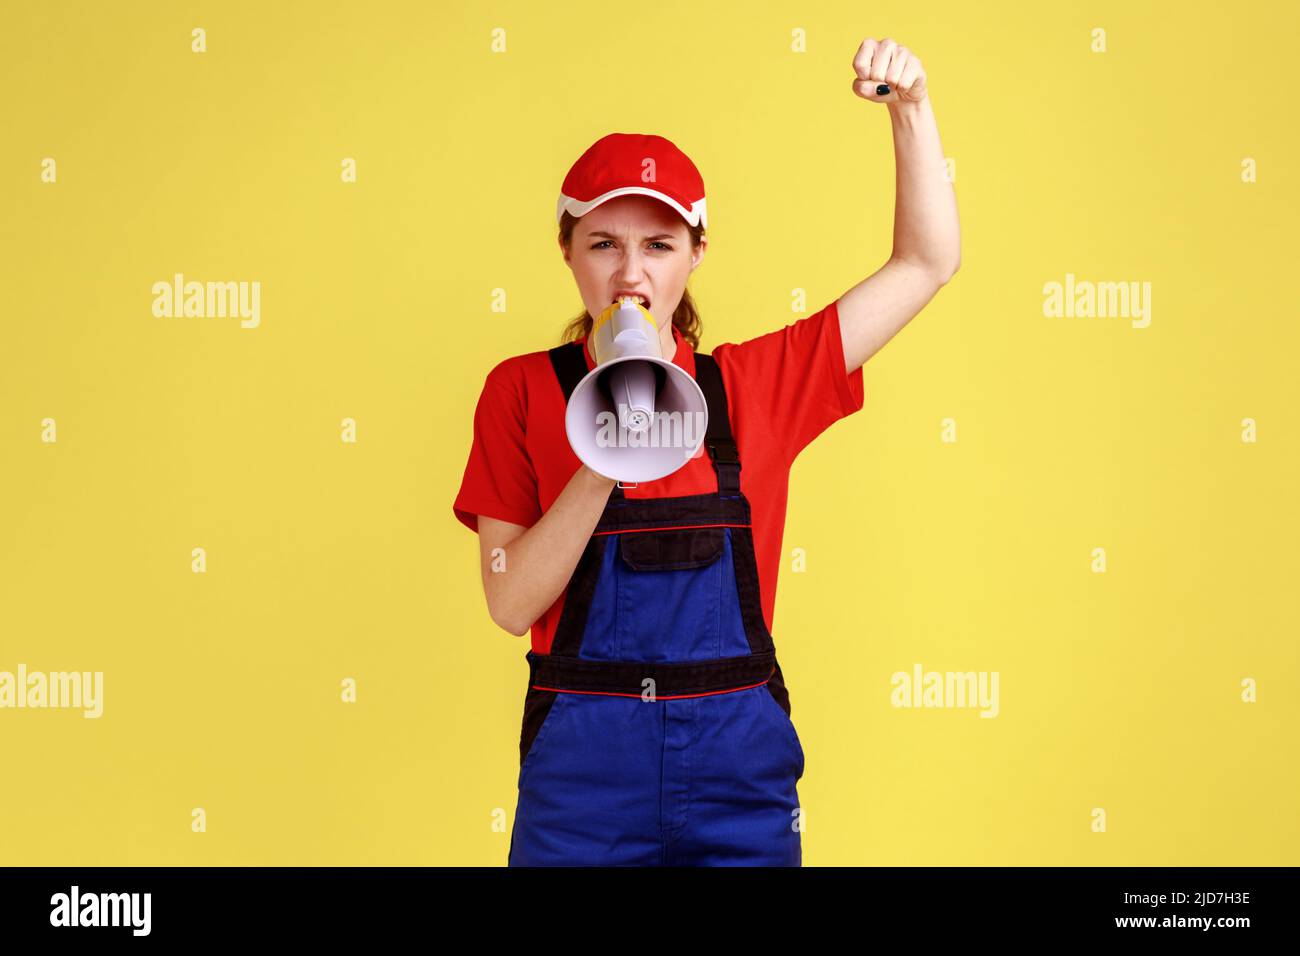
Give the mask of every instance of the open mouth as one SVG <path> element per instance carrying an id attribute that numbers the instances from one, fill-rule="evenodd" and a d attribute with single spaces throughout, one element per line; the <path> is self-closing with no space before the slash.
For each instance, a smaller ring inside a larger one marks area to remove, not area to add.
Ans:
<path id="1" fill-rule="evenodd" d="M 615 296 L 613 301 L 614 305 L 620 303 L 623 298 L 632 298 L 638 301 L 644 308 L 649 309 L 650 305 L 650 300 L 642 295 L 633 293 L 620 293 Z"/>

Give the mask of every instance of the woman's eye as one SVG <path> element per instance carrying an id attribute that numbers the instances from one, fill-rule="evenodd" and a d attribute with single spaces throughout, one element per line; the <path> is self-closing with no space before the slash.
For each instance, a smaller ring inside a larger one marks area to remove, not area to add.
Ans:
<path id="1" fill-rule="evenodd" d="M 672 251 L 672 247 L 661 241 L 654 241 L 651 245 L 659 246 L 668 251 Z M 590 248 L 594 249 L 599 249 L 608 244 L 611 240 L 604 240 L 597 243 Z"/>

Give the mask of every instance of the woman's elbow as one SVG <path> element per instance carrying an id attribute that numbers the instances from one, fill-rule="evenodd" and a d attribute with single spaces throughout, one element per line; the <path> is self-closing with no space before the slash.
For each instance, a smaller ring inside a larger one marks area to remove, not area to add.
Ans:
<path id="1" fill-rule="evenodd" d="M 518 625 L 517 623 L 509 622 L 505 622 L 498 620 L 497 624 L 509 633 L 515 636 L 520 637 L 524 636 L 530 632 L 531 628 L 531 624 Z"/>
<path id="2" fill-rule="evenodd" d="M 511 613 L 507 608 L 502 607 L 502 602 L 498 600 L 494 601 L 489 594 L 488 601 L 488 607 L 489 615 L 496 625 L 511 634 L 517 636 L 523 636 L 531 630 L 531 623 L 521 624 L 518 618 Z"/>
<path id="3" fill-rule="evenodd" d="M 498 575 L 488 567 L 484 567 L 484 597 L 487 602 L 487 616 L 500 630 L 509 632 L 518 637 L 524 636 L 532 626 L 532 622 L 524 624 L 519 622 L 521 615 L 516 611 L 505 586 L 504 575 Z"/>

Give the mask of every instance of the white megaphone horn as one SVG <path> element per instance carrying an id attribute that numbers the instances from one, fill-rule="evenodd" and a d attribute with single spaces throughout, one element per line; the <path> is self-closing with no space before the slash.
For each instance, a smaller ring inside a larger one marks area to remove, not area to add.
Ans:
<path id="1" fill-rule="evenodd" d="M 704 394 L 692 376 L 663 355 L 659 331 L 651 314 L 632 297 L 624 297 L 596 316 L 587 342 L 596 365 L 575 387 L 568 403 L 565 420 L 567 437 L 576 456 L 594 472 L 622 482 L 651 481 L 673 473 L 699 452 L 706 435 L 708 415 Z"/>

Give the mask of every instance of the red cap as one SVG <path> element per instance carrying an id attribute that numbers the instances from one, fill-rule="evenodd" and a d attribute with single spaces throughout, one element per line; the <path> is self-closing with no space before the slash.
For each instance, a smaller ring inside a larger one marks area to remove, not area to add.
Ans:
<path id="1" fill-rule="evenodd" d="M 570 169 L 563 182 L 557 208 L 557 223 L 566 211 L 575 217 L 581 217 L 602 203 L 622 195 L 639 194 L 654 197 L 670 205 L 692 225 L 707 226 L 705 196 L 702 178 L 694 163 L 668 139 L 655 135 L 623 133 L 611 133 L 601 138 L 585 151 Z"/>

